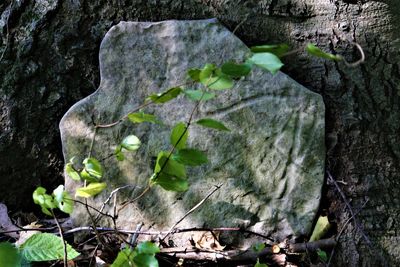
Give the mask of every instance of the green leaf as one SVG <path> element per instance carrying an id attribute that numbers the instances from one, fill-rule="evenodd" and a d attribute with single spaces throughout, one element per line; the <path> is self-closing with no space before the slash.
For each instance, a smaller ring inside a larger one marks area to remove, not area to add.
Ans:
<path id="1" fill-rule="evenodd" d="M 114 261 L 110 267 L 133 267 L 134 265 L 134 260 L 133 260 L 137 253 L 129 248 L 127 247 L 119 252 L 116 259 Z"/>
<path id="2" fill-rule="evenodd" d="M 259 53 L 268 52 L 274 54 L 279 57 L 281 57 L 286 53 L 289 51 L 289 46 L 286 44 L 280 44 L 276 45 L 268 45 L 254 46 L 250 48 L 253 53 Z"/>
<path id="3" fill-rule="evenodd" d="M 264 243 L 256 243 L 258 244 L 254 244 L 252 247 L 253 250 L 258 253 L 260 252 L 266 247 Z"/>
<path id="4" fill-rule="evenodd" d="M 175 125 L 171 133 L 170 139 L 171 145 L 179 149 L 185 148 L 189 132 L 188 131 L 185 123 L 181 122 Z"/>
<path id="5" fill-rule="evenodd" d="M 134 135 L 128 135 L 130 136 L 125 137 L 121 144 L 122 148 L 123 148 L 129 151 L 135 151 L 140 148 L 141 142 L 139 139 L 139 138 Z"/>
<path id="6" fill-rule="evenodd" d="M 159 265 L 157 260 L 154 255 L 144 254 L 139 254 L 133 258 L 134 262 L 138 267 L 158 267 Z"/>
<path id="7" fill-rule="evenodd" d="M 321 261 L 326 262 L 328 261 L 328 257 L 326 252 L 320 249 L 318 249 L 317 252 L 317 254 Z"/>
<path id="8" fill-rule="evenodd" d="M 81 180 L 81 178 L 78 172 L 73 168 L 73 164 L 71 163 L 67 163 L 65 167 L 65 171 L 70 178 L 74 180 L 79 181 Z"/>
<path id="9" fill-rule="evenodd" d="M 268 265 L 263 263 L 261 263 L 260 264 L 259 259 L 257 259 L 257 263 L 253 266 L 256 267 L 268 267 Z"/>
<path id="10" fill-rule="evenodd" d="M 320 216 L 318 219 L 311 236 L 309 242 L 311 242 L 319 240 L 327 233 L 331 226 L 328 220 L 328 217 L 326 216 Z"/>
<path id="11" fill-rule="evenodd" d="M 208 162 L 207 156 L 202 152 L 198 150 L 194 149 L 180 149 L 174 156 L 173 154 L 173 159 L 177 161 L 179 163 L 186 165 L 195 166 L 203 164 Z"/>
<path id="12" fill-rule="evenodd" d="M 160 123 L 160 122 L 155 115 L 150 114 L 146 114 L 142 112 L 138 112 L 140 113 L 132 113 L 128 114 L 128 118 L 131 122 L 135 123 L 139 123 L 148 122 L 157 124 Z"/>
<path id="13" fill-rule="evenodd" d="M 202 90 L 185 90 L 184 93 L 190 100 L 197 101 L 201 101 L 199 100 L 206 101 L 212 99 L 216 96 L 215 95 L 214 93 L 203 92 Z"/>
<path id="14" fill-rule="evenodd" d="M 264 53 L 257 53 L 253 54 L 251 58 L 248 59 L 249 62 L 254 64 L 274 74 L 284 65 L 279 58 L 275 55 L 271 53 L 266 52 Z"/>
<path id="15" fill-rule="evenodd" d="M 103 176 L 103 172 L 102 167 L 99 161 L 96 159 L 92 157 L 90 158 L 88 158 L 84 159 L 83 163 L 86 171 L 89 175 L 95 178 L 99 179 Z"/>
<path id="16" fill-rule="evenodd" d="M 183 90 L 179 87 L 173 87 L 164 92 L 157 94 L 150 95 L 149 97 L 153 102 L 154 103 L 158 104 L 162 104 L 167 102 L 177 97 L 182 91 Z"/>
<path id="17" fill-rule="evenodd" d="M 122 161 L 126 158 L 125 157 L 122 151 L 122 145 L 118 145 L 115 150 L 114 154 L 115 154 L 117 160 L 120 161 Z"/>
<path id="18" fill-rule="evenodd" d="M 202 70 L 199 75 L 200 81 L 203 85 L 211 89 L 215 90 L 219 90 L 228 89 L 233 87 L 233 81 L 231 77 L 223 73 L 220 69 L 216 68 L 214 64 L 206 64 L 204 68 Z"/>
<path id="19" fill-rule="evenodd" d="M 201 69 L 193 68 L 188 70 L 188 75 L 192 80 L 196 82 L 200 82 L 200 79 L 199 75 L 201 71 Z"/>
<path id="20" fill-rule="evenodd" d="M 252 69 L 250 64 L 237 64 L 233 62 L 227 62 L 222 65 L 221 70 L 224 74 L 228 75 L 234 78 L 239 78 L 247 75 L 251 72 L 251 68 Z"/>
<path id="21" fill-rule="evenodd" d="M 151 183 L 159 185 L 166 190 L 170 191 L 181 192 L 188 190 L 189 186 L 187 179 L 174 176 L 162 173 L 161 173 L 156 180 L 155 180 Z"/>
<path id="22" fill-rule="evenodd" d="M 69 194 L 69 193 L 64 190 L 64 186 L 63 185 L 59 185 L 53 192 L 54 200 L 55 203 L 59 209 L 65 213 L 70 214 L 73 212 L 74 204 L 72 197 Z"/>
<path id="23" fill-rule="evenodd" d="M 52 213 L 48 210 L 56 208 L 56 205 L 53 197 L 47 194 L 46 193 L 46 189 L 42 187 L 38 187 L 33 193 L 33 197 L 34 203 L 40 205 L 41 207 L 42 212 L 47 215 L 52 216 Z"/>
<path id="24" fill-rule="evenodd" d="M 317 57 L 324 58 L 330 60 L 339 61 L 343 59 L 340 55 L 335 55 L 328 53 L 326 53 L 324 52 L 313 44 L 309 43 L 306 48 L 306 50 L 309 54 Z"/>
<path id="25" fill-rule="evenodd" d="M 88 186 L 76 189 L 76 193 L 75 196 L 83 197 L 88 198 L 96 195 L 103 191 L 106 187 L 107 186 L 106 183 L 99 183 L 93 182 L 95 183 L 90 183 Z"/>
<path id="26" fill-rule="evenodd" d="M 88 182 L 97 182 L 100 180 L 96 178 L 97 177 L 91 176 L 85 169 L 81 171 L 80 175 L 82 179 Z"/>
<path id="27" fill-rule="evenodd" d="M 209 128 L 211 128 L 224 131 L 230 131 L 224 124 L 218 121 L 209 118 L 205 118 L 197 121 L 196 123 L 202 126 Z"/>
<path id="28" fill-rule="evenodd" d="M 0 266 L 3 267 L 20 267 L 21 265 L 21 257 L 18 251 L 18 249 L 14 247 L 11 243 L 7 242 L 1 242 L 0 245 L 0 261 L 1 259 Z"/>
<path id="29" fill-rule="evenodd" d="M 57 236 L 53 234 L 47 233 L 39 233 L 33 235 L 29 238 L 20 246 L 20 250 L 23 257 L 29 261 L 42 261 L 61 260 L 64 256 L 64 252 L 62 240 Z M 79 253 L 72 248 L 68 243 L 67 246 L 67 254 L 69 261 L 79 256 Z"/>
<path id="30" fill-rule="evenodd" d="M 186 171 L 185 166 L 175 161 L 174 159 L 170 158 L 168 159 L 169 152 L 163 151 L 161 151 L 158 155 L 154 171 L 156 174 L 160 172 L 160 174 L 165 174 L 169 176 L 177 177 L 182 179 L 186 178 Z"/>
<path id="31" fill-rule="evenodd" d="M 160 251 L 159 247 L 155 244 L 149 241 L 145 241 L 138 244 L 137 248 L 137 252 L 140 254 L 155 254 L 160 252 Z"/>

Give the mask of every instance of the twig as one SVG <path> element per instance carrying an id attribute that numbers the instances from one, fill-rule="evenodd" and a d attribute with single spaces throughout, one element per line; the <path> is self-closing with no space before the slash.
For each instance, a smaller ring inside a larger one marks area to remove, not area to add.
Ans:
<path id="1" fill-rule="evenodd" d="M 172 232 L 174 228 L 188 216 L 201 206 L 208 198 L 212 196 L 215 192 L 221 188 L 222 184 L 218 184 L 220 185 L 216 185 L 214 189 L 210 192 L 197 204 L 191 209 L 180 219 L 171 227 L 167 233 L 161 240 L 162 241 Z"/>
<path id="2" fill-rule="evenodd" d="M 355 46 L 356 46 L 359 51 L 361 55 L 361 58 L 355 62 L 351 63 L 350 63 L 343 58 L 343 62 L 344 62 L 346 66 L 351 67 L 355 67 L 363 63 L 364 61 L 365 63 L 365 54 L 360 44 L 354 42 L 350 42 Z"/>
<path id="3" fill-rule="evenodd" d="M 63 257 L 64 267 L 68 267 L 67 258 L 68 260 L 67 251 L 67 247 L 65 239 L 64 240 L 63 230 L 59 222 L 52 209 L 50 209 L 51 213 L 54 218 L 58 228 L 61 240 L 63 244 L 63 250 L 64 254 Z"/>
<path id="4" fill-rule="evenodd" d="M 246 23 L 247 18 L 248 20 L 249 13 L 247 13 L 243 19 L 243 20 L 239 22 L 232 32 L 232 34 L 235 34 L 236 32 L 245 21 Z"/>
<path id="5" fill-rule="evenodd" d="M 143 222 L 142 222 L 138 224 L 135 230 L 137 232 L 133 234 L 132 234 L 130 239 L 129 242 L 130 248 L 134 248 L 136 244 L 136 241 L 139 235 L 138 231 L 139 232 L 140 231 L 144 224 Z"/>

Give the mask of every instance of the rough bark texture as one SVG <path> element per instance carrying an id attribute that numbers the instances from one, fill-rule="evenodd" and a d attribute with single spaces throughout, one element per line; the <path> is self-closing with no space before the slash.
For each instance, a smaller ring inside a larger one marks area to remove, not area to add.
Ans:
<path id="1" fill-rule="evenodd" d="M 366 63 L 358 68 L 351 69 L 343 65 L 316 59 L 310 59 L 301 53 L 286 59 L 288 66 L 284 71 L 323 96 L 327 110 L 326 120 L 327 126 L 328 168 L 336 179 L 346 181 L 340 185 L 356 211 L 368 197 L 368 202 L 358 216 L 359 221 L 372 242 L 373 249 L 369 248 L 352 222 L 347 226 L 335 255 L 335 266 L 384 266 L 385 262 L 379 254 L 387 259 L 385 263 L 395 266 L 400 262 L 399 228 L 400 228 L 399 170 L 400 86 L 399 49 L 400 3 L 396 0 L 379 1 L 333 0 L 255 0 L 245 1 L 201 0 L 107 1 L 70 0 L 60 1 L 27 0 L 15 1 L 9 13 L 11 0 L 0 2 L 2 16 L 0 20 L 2 44 L 0 48 L 0 163 L 0 180 L 1 198 L 13 209 L 28 205 L 31 191 L 40 183 L 50 184 L 61 180 L 62 160 L 57 122 L 70 105 L 96 89 L 99 82 L 97 54 L 101 38 L 110 27 L 122 20 L 154 21 L 168 19 L 188 19 L 216 17 L 233 30 L 240 22 L 244 21 L 237 30 L 238 35 L 246 44 L 286 42 L 298 48 L 309 41 L 317 43 L 325 49 L 342 54 L 349 60 L 356 59 L 359 55 L 349 41 L 356 41 L 364 47 L 367 57 Z M 327 185 L 328 205 L 340 229 L 350 216 L 334 187 Z"/>

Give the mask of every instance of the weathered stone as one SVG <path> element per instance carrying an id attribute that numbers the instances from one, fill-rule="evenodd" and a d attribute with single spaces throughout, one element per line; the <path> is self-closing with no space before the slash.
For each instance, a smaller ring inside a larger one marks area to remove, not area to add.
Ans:
<path id="1" fill-rule="evenodd" d="M 190 129 L 189 145 L 205 151 L 209 159 L 209 164 L 189 170 L 190 189 L 184 193 L 174 193 L 155 187 L 135 203 L 122 210 L 118 218 L 118 227 L 133 228 L 138 222 L 144 222 L 146 227 L 162 230 L 168 229 L 218 184 L 223 184 L 221 188 L 197 210 L 180 223 L 179 227 L 205 226 L 214 227 L 231 227 L 238 226 L 269 234 L 278 239 L 308 234 L 319 205 L 323 181 L 325 149 L 324 144 L 324 105 L 321 97 L 300 85 L 283 73 L 273 75 L 256 69 L 250 76 L 238 82 L 232 90 L 218 92 L 218 97 L 201 105 L 194 118 L 212 117 L 222 121 L 232 130 L 228 133 L 209 130 L 193 125 Z M 148 95 L 162 91 L 185 81 L 187 68 L 201 67 L 206 63 L 221 63 L 231 59 L 241 61 L 250 50 L 230 32 L 214 20 L 198 21 L 168 21 L 155 23 L 139 22 L 122 22 L 110 29 L 102 43 L 100 51 L 101 85 L 95 93 L 77 103 L 66 113 L 60 124 L 65 161 L 76 155 L 81 159 L 87 156 L 94 130 L 93 123 L 100 124 L 113 122 L 142 103 Z M 106 171 L 104 179 L 109 185 L 108 192 L 97 196 L 90 204 L 99 208 L 112 189 L 127 184 L 135 185 L 133 189 L 123 190 L 118 199 L 119 203 L 138 196 L 145 188 L 152 173 L 155 156 L 162 150 L 168 150 L 170 130 L 175 123 L 187 120 L 195 104 L 181 97 L 164 105 L 146 107 L 146 113 L 155 113 L 165 125 L 142 124 L 136 125 L 126 121 L 113 128 L 99 129 L 94 143 L 92 156 L 103 160 Z M 126 161 L 120 162 L 110 156 L 119 142 L 128 134 L 136 134 L 142 141 L 143 145 L 136 153 L 128 154 Z M 72 216 L 76 225 L 89 224 L 85 207 L 77 206 Z M 72 192 L 79 184 L 67 178 L 65 187 Z M 111 212 L 112 206 L 105 209 Z"/>

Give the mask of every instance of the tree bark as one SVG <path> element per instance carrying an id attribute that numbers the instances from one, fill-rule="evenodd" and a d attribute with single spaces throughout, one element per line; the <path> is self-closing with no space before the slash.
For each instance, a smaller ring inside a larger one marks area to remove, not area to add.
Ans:
<path id="1" fill-rule="evenodd" d="M 400 262 L 399 239 L 400 217 L 399 180 L 400 134 L 400 70 L 398 62 L 400 58 L 400 2 L 396 0 L 379 1 L 355 0 L 260 0 L 240 1 L 218 0 L 142 0 L 91 1 L 87 0 L 7 0 L 0 3 L 1 44 L 0 49 L 0 192 L 0 201 L 5 201 L 11 209 L 30 207 L 30 197 L 34 187 L 40 184 L 51 186 L 62 182 L 61 172 L 63 164 L 58 127 L 58 122 L 67 109 L 74 103 L 95 90 L 99 84 L 98 55 L 100 41 L 108 29 L 122 20 L 155 21 L 169 19 L 195 19 L 216 17 L 231 30 L 237 28 L 236 34 L 247 44 L 275 43 L 286 42 L 296 49 L 311 41 L 329 52 L 342 54 L 348 61 L 357 60 L 360 56 L 352 43 L 357 41 L 364 49 L 367 57 L 365 64 L 352 69 L 342 64 L 311 58 L 301 52 L 285 59 L 286 67 L 282 70 L 304 85 L 322 95 L 326 104 L 327 168 L 337 180 L 346 182 L 339 184 L 355 211 L 369 198 L 368 203 L 357 216 L 363 231 L 373 242 L 369 247 L 354 223 L 347 224 L 335 253 L 334 266 L 394 266 Z M 334 186 L 326 185 L 323 207 L 329 210 L 339 229 L 343 227 L 350 215 Z"/>

